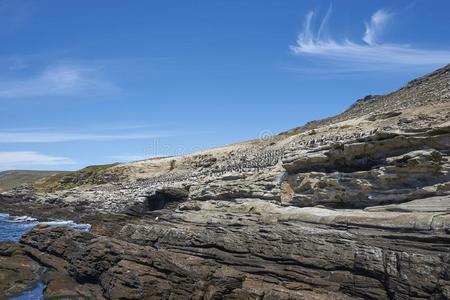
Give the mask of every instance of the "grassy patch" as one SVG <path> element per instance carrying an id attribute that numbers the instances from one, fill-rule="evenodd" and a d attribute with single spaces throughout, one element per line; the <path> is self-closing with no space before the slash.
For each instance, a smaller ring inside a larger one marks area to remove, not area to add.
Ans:
<path id="1" fill-rule="evenodd" d="M 120 169 L 111 169 L 119 163 L 115 163 L 113 164 L 89 166 L 78 171 L 59 174 L 55 174 L 46 178 L 43 180 L 35 183 L 34 186 L 37 191 L 44 192 L 50 192 L 69 189 L 79 186 L 103 184 L 120 180 L 122 173 Z"/>
<path id="2" fill-rule="evenodd" d="M 12 170 L 10 171 L 6 171 L 0 172 L 0 192 L 6 191 L 21 185 L 24 184 L 32 184 L 47 177 L 55 175 L 61 175 L 65 172 L 53 171 L 42 171 L 20 170 Z"/>

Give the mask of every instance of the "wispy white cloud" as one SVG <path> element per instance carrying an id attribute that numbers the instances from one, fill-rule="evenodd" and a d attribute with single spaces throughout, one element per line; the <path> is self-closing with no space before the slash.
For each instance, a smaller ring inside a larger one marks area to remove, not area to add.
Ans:
<path id="1" fill-rule="evenodd" d="M 380 39 L 383 31 L 387 30 L 387 26 L 388 22 L 391 18 L 392 14 L 384 10 L 378 10 L 372 16 L 369 22 L 365 22 L 366 29 L 361 42 L 354 42 L 348 38 L 338 41 L 330 36 L 325 36 L 323 32 L 326 27 L 331 11 L 331 6 L 326 15 L 323 19 L 318 30 L 314 30 L 314 21 L 315 11 L 310 11 L 305 18 L 303 30 L 298 36 L 296 44 L 290 47 L 292 53 L 299 56 L 317 58 L 316 62 L 327 64 L 327 72 L 331 71 L 332 67 L 339 68 L 343 72 L 387 70 L 397 70 L 401 67 L 439 66 L 450 63 L 450 50 L 445 50 L 427 49 L 414 47 L 409 45 L 390 43 L 381 43 Z"/>
<path id="2" fill-rule="evenodd" d="M 137 140 L 150 139 L 167 136 L 169 133 L 159 132 L 126 133 L 120 134 L 110 134 L 88 133 L 58 132 L 36 132 L 32 131 L 28 132 L 6 131 L 0 131 L 0 143 L 53 143 L 62 142 L 85 141 L 97 141 L 97 142 L 125 140 Z"/>
<path id="3" fill-rule="evenodd" d="M 14 152 L 0 152 L 0 170 L 15 169 L 19 169 L 24 167 L 29 168 L 36 166 L 53 166 L 74 164 L 75 162 L 69 158 L 56 156 L 47 155 L 39 153 L 32 151 L 18 151 Z"/>
<path id="4" fill-rule="evenodd" d="M 331 15 L 332 11 L 332 5 L 331 3 L 327 11 L 327 12 L 322 20 L 322 21 L 319 28 L 317 37 L 320 38 L 322 37 L 322 35 L 327 28 L 328 21 Z M 311 14 L 310 19 L 312 16 Z"/>
<path id="5" fill-rule="evenodd" d="M 111 83 L 101 78 L 98 74 L 98 68 L 91 68 L 82 66 L 70 65 L 57 65 L 48 68 L 35 76 L 23 79 L 15 80 L 6 80 L 0 81 L 0 98 L 17 98 L 47 96 L 63 96 L 77 94 L 81 92 L 104 91 L 114 91 L 119 89 Z"/>
<path id="6" fill-rule="evenodd" d="M 375 45 L 378 37 L 381 33 L 381 32 L 384 28 L 387 22 L 391 16 L 388 12 L 382 9 L 380 9 L 375 12 L 371 17 L 371 18 L 370 22 L 366 22 L 365 25 L 366 28 L 365 33 L 363 37 L 363 41 L 364 41 L 369 45 Z"/>
<path id="7" fill-rule="evenodd" d="M 162 124 L 150 124 L 140 123 L 120 122 L 118 123 L 109 123 L 89 124 L 82 124 L 75 129 L 69 128 L 58 128 L 42 126 L 40 127 L 13 127 L 0 129 L 0 144 L 15 143 L 54 143 L 79 141 L 90 142 L 101 142 L 127 140 L 154 140 L 158 138 L 162 138 L 178 136 L 205 134 L 208 131 L 203 131 L 171 129 L 166 129 L 160 128 Z"/>

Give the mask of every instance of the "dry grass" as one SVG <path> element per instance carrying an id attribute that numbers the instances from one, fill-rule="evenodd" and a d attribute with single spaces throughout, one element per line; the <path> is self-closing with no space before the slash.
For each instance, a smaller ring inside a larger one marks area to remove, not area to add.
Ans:
<path id="1" fill-rule="evenodd" d="M 46 178 L 34 184 L 35 189 L 40 192 L 50 192 L 69 189 L 79 186 L 103 184 L 120 180 L 122 174 L 120 169 L 111 168 L 117 165 L 117 163 L 113 164 L 89 166 L 78 171 L 55 174 Z"/>
<path id="2" fill-rule="evenodd" d="M 57 175 L 62 175 L 66 172 L 50 171 L 40 171 L 18 170 L 14 170 L 12 171 L 6 171 L 0 172 L 0 192 L 3 192 L 24 184 L 33 184 L 50 176 Z"/>

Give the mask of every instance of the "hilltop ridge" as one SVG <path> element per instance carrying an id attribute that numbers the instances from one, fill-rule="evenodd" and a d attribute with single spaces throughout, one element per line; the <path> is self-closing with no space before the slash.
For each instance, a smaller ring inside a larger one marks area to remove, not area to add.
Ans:
<path id="1" fill-rule="evenodd" d="M 359 101 L 340 115 L 312 123 L 286 133 L 181 156 L 168 157 L 104 166 L 95 166 L 71 173 L 54 176 L 39 189 L 27 185 L 0 194 L 0 211 L 43 218 L 63 218 L 92 224 L 92 232 L 84 233 L 62 228 L 38 227 L 22 238 L 23 252 L 49 269 L 45 277 L 47 297 L 80 297 L 90 299 L 212 299 L 450 299 L 450 126 L 449 65 L 430 74 L 412 81 L 398 91 L 382 96 L 371 96 Z M 3 284 L 14 286 L 13 278 Z"/>
<path id="2" fill-rule="evenodd" d="M 292 133 L 301 130 L 307 130 L 363 116 L 365 115 L 376 114 L 413 108 L 428 105 L 447 103 L 450 99 L 450 64 L 443 67 L 421 77 L 409 81 L 406 85 L 395 91 L 384 95 L 368 95 L 363 98 L 356 100 L 350 107 L 340 114 L 320 120 L 311 121 L 303 126 L 292 129 L 287 132 Z"/>
<path id="3" fill-rule="evenodd" d="M 24 170 L 9 170 L 5 171 L 0 171 L 0 192 L 8 190 L 24 184 L 33 184 L 41 180 L 43 180 L 53 175 L 58 174 L 67 173 L 62 171 L 46 171 Z"/>
<path id="4" fill-rule="evenodd" d="M 421 107 L 432 107 L 447 104 L 450 100 L 450 64 L 416 79 L 411 80 L 404 86 L 393 92 L 383 95 L 370 95 L 358 100 L 343 112 L 334 116 L 319 120 L 311 121 L 302 126 L 291 129 L 276 136 L 268 137 L 264 139 L 270 139 L 272 143 L 284 139 L 286 135 L 289 136 L 353 119 L 372 116 L 372 119 L 378 118 L 382 119 L 391 116 L 399 116 L 403 111 Z M 42 182 L 43 176 L 36 178 L 40 180 L 37 186 L 43 190 L 45 185 L 50 189 L 55 190 L 73 187 L 81 185 L 110 182 L 112 178 L 117 180 L 121 179 L 124 172 L 127 173 L 128 166 L 140 165 L 147 161 L 151 164 L 155 161 L 164 161 L 168 159 L 164 157 L 162 158 L 153 158 L 139 162 L 115 164 L 100 166 L 91 166 L 79 171 L 62 173 L 57 176 L 52 176 Z M 202 151 L 202 153 L 215 152 L 234 146 L 238 148 L 250 143 L 259 144 L 260 140 L 246 141 L 239 143 Z M 22 182 L 10 180 L 15 183 L 7 187 L 12 188 L 23 183 L 28 183 L 33 184 L 32 178 Z M 3 181 L 6 182 L 7 176 L 6 172 L 3 177 Z M 177 160 L 177 158 L 172 158 L 169 160 Z M 186 156 L 196 156 L 194 154 Z"/>

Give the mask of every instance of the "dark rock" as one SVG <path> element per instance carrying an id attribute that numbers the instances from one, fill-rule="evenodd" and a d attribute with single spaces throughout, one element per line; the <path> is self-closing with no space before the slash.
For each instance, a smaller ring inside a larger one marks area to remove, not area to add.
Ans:
<path id="1" fill-rule="evenodd" d="M 0 298 L 2 299 L 7 296 L 17 295 L 32 288 L 37 282 L 42 271 L 42 269 L 40 265 L 29 257 L 25 255 L 21 247 L 16 244 L 4 243 L 0 243 Z"/>
<path id="2" fill-rule="evenodd" d="M 187 190 L 183 188 L 177 188 L 172 187 L 168 188 L 157 190 L 151 195 L 145 196 L 146 199 L 144 203 L 144 209 L 150 211 L 159 210 L 165 208 L 169 204 L 174 202 L 178 202 L 187 201 L 189 194 Z"/>
<path id="3" fill-rule="evenodd" d="M 53 193 L 39 193 L 24 187 L 0 195 L 0 211 L 49 219 L 69 219 L 93 225 L 89 233 L 69 229 L 38 226 L 22 238 L 23 253 L 7 250 L 0 251 L 0 260 L 13 263 L 29 257 L 49 269 L 43 280 L 49 285 L 44 294 L 50 298 L 125 299 L 432 299 L 450 299 L 450 117 L 449 65 L 387 95 L 366 97 L 338 116 L 312 122 L 283 134 L 232 145 L 186 156 L 152 159 L 134 163 L 92 167 L 71 174 L 44 189 Z M 21 280 L 8 266 L 3 272 L 10 275 L 4 286 Z"/>

